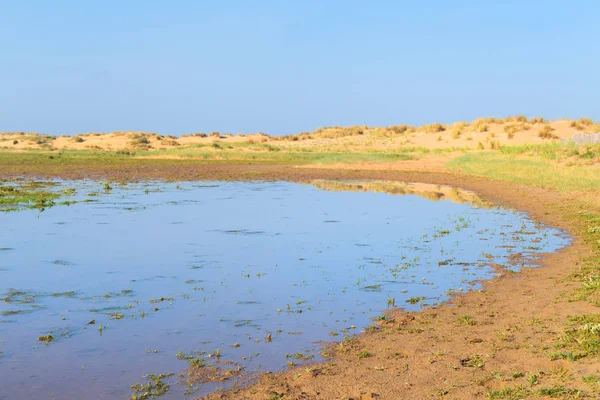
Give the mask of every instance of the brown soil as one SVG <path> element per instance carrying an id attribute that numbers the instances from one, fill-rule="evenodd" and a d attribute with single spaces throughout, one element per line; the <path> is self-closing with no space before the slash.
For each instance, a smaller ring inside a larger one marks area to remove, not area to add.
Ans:
<path id="1" fill-rule="evenodd" d="M 381 171 L 396 171 L 419 172 L 447 172 L 449 171 L 445 164 L 455 158 L 458 155 L 455 153 L 425 155 L 413 160 L 406 160 L 390 162 L 358 162 L 350 164 L 346 163 L 318 164 L 310 164 L 299 166 L 297 168 L 308 168 L 342 170 L 358 170 Z"/>
<path id="2" fill-rule="evenodd" d="M 582 376 L 600 373 L 600 362 L 594 359 L 572 362 L 564 360 L 550 361 L 545 352 L 557 343 L 569 315 L 596 314 L 598 309 L 586 302 L 568 300 L 564 294 L 572 291 L 577 283 L 567 278 L 578 270 L 580 260 L 590 254 L 591 248 L 575 235 L 572 245 L 555 254 L 546 255 L 541 262 L 541 268 L 527 269 L 516 275 L 505 273 L 495 280 L 484 282 L 482 291 L 473 291 L 457 297 L 449 305 L 413 312 L 391 311 L 390 322 L 381 323 L 380 329 L 364 333 L 352 340 L 329 346 L 331 358 L 326 362 L 313 365 L 302 365 L 280 373 L 268 373 L 261 376 L 251 385 L 241 389 L 207 395 L 209 399 L 410 399 L 445 398 L 457 399 L 486 398 L 488 390 L 517 385 L 531 386 L 525 377 L 511 378 L 514 373 L 539 374 L 540 386 L 549 387 L 561 383 L 569 387 L 588 389 L 581 381 Z M 373 179 L 431 183 L 455 186 L 474 191 L 483 198 L 500 205 L 528 212 L 535 219 L 570 232 L 577 232 L 578 224 L 561 211 L 576 201 L 576 195 L 448 173 L 430 172 L 311 169 L 272 165 L 182 165 L 147 167 L 136 165 L 108 169 L 104 171 L 88 171 L 84 167 L 59 174 L 62 178 L 105 177 L 118 180 L 127 178 L 181 180 L 252 180 L 256 179 L 302 181 L 317 179 Z M 471 317 L 475 325 L 458 324 L 457 319 L 463 316 Z M 47 177 L 54 175 L 36 173 Z"/>

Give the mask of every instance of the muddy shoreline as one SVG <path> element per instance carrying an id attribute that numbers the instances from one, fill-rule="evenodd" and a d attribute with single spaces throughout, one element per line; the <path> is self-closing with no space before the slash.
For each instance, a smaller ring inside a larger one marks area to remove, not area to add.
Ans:
<path id="1" fill-rule="evenodd" d="M 572 244 L 558 253 L 545 255 L 540 262 L 541 268 L 527 269 L 516 275 L 508 274 L 501 279 L 484 282 L 482 290 L 470 292 L 454 298 L 451 305 L 414 312 L 393 311 L 388 321 L 380 322 L 380 329 L 364 333 L 353 340 L 334 345 L 329 362 L 308 366 L 301 366 L 282 372 L 264 374 L 255 383 L 242 389 L 211 394 L 206 398 L 257 399 L 321 399 L 486 398 L 489 391 L 511 386 L 536 386 L 553 387 L 569 383 L 569 387 L 586 389 L 579 378 L 569 380 L 564 377 L 594 374 L 600 370 L 600 364 L 595 359 L 576 363 L 566 360 L 550 360 L 546 352 L 554 346 L 568 316 L 597 312 L 597 308 L 586 302 L 570 302 L 564 297 L 578 285 L 568 277 L 579 268 L 580 260 L 592 251 L 578 234 L 578 222 L 567 216 L 564 210 L 577 200 L 575 195 L 521 185 L 463 176 L 456 173 L 317 169 L 277 165 L 178 164 L 161 166 L 144 165 L 126 166 L 113 165 L 102 168 L 79 166 L 42 171 L 29 169 L 25 166 L 0 170 L 0 178 L 9 179 L 15 176 L 72 179 L 104 179 L 118 181 L 156 179 L 169 180 L 284 180 L 294 182 L 306 182 L 315 179 L 371 179 L 429 183 L 459 187 L 472 191 L 495 204 L 527 212 L 533 219 L 569 232 L 573 239 Z M 474 324 L 462 325 L 456 321 L 465 316 L 472 318 Z M 530 385 L 528 376 L 537 372 L 538 384 Z M 369 357 L 358 357 L 366 352 Z"/>

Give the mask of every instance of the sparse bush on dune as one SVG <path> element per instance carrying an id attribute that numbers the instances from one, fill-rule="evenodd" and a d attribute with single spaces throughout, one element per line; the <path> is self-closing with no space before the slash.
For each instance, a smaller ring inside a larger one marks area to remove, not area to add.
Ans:
<path id="1" fill-rule="evenodd" d="M 436 133 L 444 131 L 446 128 L 445 126 L 439 123 L 434 123 L 427 125 L 423 125 L 418 128 L 418 132 L 419 131 L 427 133 Z"/>
<path id="2" fill-rule="evenodd" d="M 75 136 L 72 140 L 77 143 L 79 143 L 84 142 L 84 141 L 83 137 L 82 137 L 78 135 L 79 136 Z"/>
<path id="3" fill-rule="evenodd" d="M 525 123 L 521 122 L 510 122 L 503 127 L 504 132 L 506 132 L 509 139 L 511 139 L 514 137 L 515 133 L 523 131 L 529 130 L 531 127 Z"/>
<path id="4" fill-rule="evenodd" d="M 521 124 L 510 123 L 505 125 L 503 129 L 506 134 L 507 134 L 509 139 L 512 139 L 515 135 L 515 133 L 519 132 L 521 129 Z"/>
<path id="5" fill-rule="evenodd" d="M 51 142 L 56 139 L 56 137 L 51 135 L 38 135 L 36 139 L 34 139 L 34 142 L 40 146 L 45 147 L 49 147 L 51 146 Z"/>
<path id="6" fill-rule="evenodd" d="M 591 119 L 587 118 L 580 118 L 578 121 L 581 125 L 588 126 L 593 124 L 593 121 Z"/>
<path id="7" fill-rule="evenodd" d="M 131 140 L 129 141 L 129 145 L 134 148 L 139 149 L 147 149 L 151 148 L 150 142 L 148 138 L 145 134 L 135 134 L 131 136 Z"/>
<path id="8" fill-rule="evenodd" d="M 453 139 L 458 139 L 463 132 L 464 129 L 469 126 L 469 123 L 460 121 L 455 123 L 451 126 L 451 135 Z"/>
<path id="9" fill-rule="evenodd" d="M 529 122 L 532 124 L 547 124 L 548 122 L 542 117 L 532 117 Z"/>
<path id="10" fill-rule="evenodd" d="M 520 116 L 515 116 L 514 119 L 516 122 L 520 122 L 525 123 L 527 122 L 527 117 L 522 115 L 518 115 Z"/>
<path id="11" fill-rule="evenodd" d="M 591 119 L 585 118 L 581 118 L 577 120 L 575 120 L 570 122 L 570 127 L 575 128 L 576 130 L 589 132 L 590 133 L 599 133 L 600 131 L 600 124 L 595 124 Z"/>
<path id="12" fill-rule="evenodd" d="M 36 144 L 40 146 L 48 149 L 52 148 L 51 144 L 57 137 L 52 135 L 42 134 L 37 133 L 33 132 L 2 132 L 1 135 L 19 136 L 19 140 L 23 143 Z M 13 140 L 13 145 L 19 144 L 17 142 L 15 144 Z"/>
<path id="13" fill-rule="evenodd" d="M 489 128 L 487 120 L 483 118 L 480 118 L 475 120 L 471 123 L 472 131 L 477 132 L 484 132 L 488 131 Z"/>
<path id="14" fill-rule="evenodd" d="M 504 118 L 504 123 L 513 123 L 517 122 L 526 123 L 528 118 L 522 115 L 517 115 L 519 116 L 508 116 Z"/>
<path id="15" fill-rule="evenodd" d="M 334 139 L 353 136 L 367 135 L 375 137 L 389 137 L 402 134 L 414 132 L 417 128 L 404 124 L 399 125 L 393 125 L 385 127 L 352 126 L 346 127 L 335 126 L 319 128 L 312 132 L 303 132 L 298 135 L 291 135 L 283 138 L 276 136 L 269 138 L 272 140 L 298 140 L 321 139 Z M 426 125 L 426 129 L 431 132 L 439 132 L 445 129 L 444 125 L 438 124 Z M 298 136 L 300 139 L 293 139 L 294 136 Z"/>
<path id="16" fill-rule="evenodd" d="M 543 139 L 557 139 L 558 137 L 553 133 L 554 129 L 549 125 L 545 125 L 538 133 L 538 136 Z"/>
<path id="17" fill-rule="evenodd" d="M 373 127 L 375 128 L 370 128 L 367 132 L 368 135 L 374 137 L 390 137 L 395 136 L 398 134 L 386 127 Z"/>
<path id="18" fill-rule="evenodd" d="M 401 125 L 396 125 L 388 126 L 387 129 L 396 134 L 402 134 L 406 132 L 407 132 L 408 128 L 409 128 L 408 125 L 403 124 Z"/>
<path id="19" fill-rule="evenodd" d="M 366 126 L 356 126 L 342 127 L 336 126 L 334 127 L 328 127 L 320 128 L 314 131 L 310 134 L 316 138 L 332 139 L 350 136 L 362 135 L 371 128 L 369 128 Z"/>
<path id="20" fill-rule="evenodd" d="M 452 124 L 452 126 L 453 129 L 461 129 L 461 130 L 469 126 L 470 125 L 468 122 L 464 121 L 459 121 Z"/>
<path id="21" fill-rule="evenodd" d="M 507 134 L 507 138 L 510 139 L 512 139 L 513 138 L 515 133 L 519 130 L 517 125 L 515 124 L 507 124 L 503 129 Z"/>

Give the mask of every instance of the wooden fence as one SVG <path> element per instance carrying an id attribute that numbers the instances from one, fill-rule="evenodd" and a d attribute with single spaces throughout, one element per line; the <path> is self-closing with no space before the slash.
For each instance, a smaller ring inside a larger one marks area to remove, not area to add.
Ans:
<path id="1" fill-rule="evenodd" d="M 600 133 L 598 134 L 579 134 L 579 133 L 574 135 L 571 139 L 567 140 L 568 141 L 576 143 L 578 145 L 596 144 L 600 144 Z"/>

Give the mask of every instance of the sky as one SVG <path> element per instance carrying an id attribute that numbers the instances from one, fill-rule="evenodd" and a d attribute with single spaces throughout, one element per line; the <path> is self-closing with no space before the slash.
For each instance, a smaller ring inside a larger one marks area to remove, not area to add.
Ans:
<path id="1" fill-rule="evenodd" d="M 466 0 L 376 1 L 276 0 L 272 1 L 120 0 L 0 0 L 0 131 L 26 131 L 55 134 L 133 130 L 171 134 L 210 132 L 289 134 L 335 125 L 374 125 L 446 123 L 485 116 L 540 115 L 550 119 L 587 117 L 600 120 L 600 23 L 600 3 L 596 0 Z"/>

